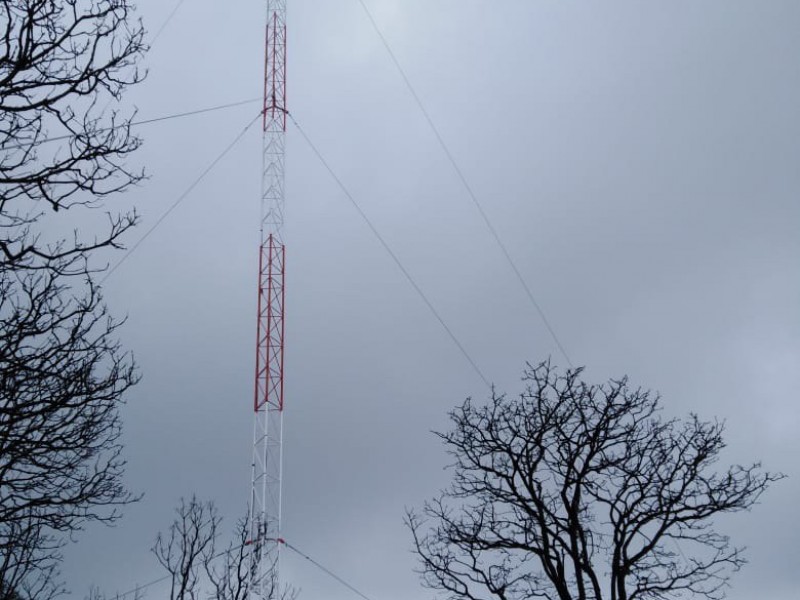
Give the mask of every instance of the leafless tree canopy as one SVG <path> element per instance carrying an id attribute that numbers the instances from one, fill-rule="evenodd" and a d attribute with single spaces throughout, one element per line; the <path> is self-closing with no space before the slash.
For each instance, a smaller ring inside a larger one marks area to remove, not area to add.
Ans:
<path id="1" fill-rule="evenodd" d="M 0 261 L 37 267 L 48 263 L 48 259 L 79 253 L 105 245 L 114 244 L 135 219 L 133 215 L 112 218 L 111 226 L 103 235 L 86 239 L 44 240 L 34 227 L 46 209 L 58 210 L 78 206 L 97 206 L 99 200 L 138 181 L 142 176 L 127 169 L 124 161 L 141 143 L 130 131 L 130 121 L 113 109 L 125 89 L 142 78 L 135 65 L 145 51 L 142 26 L 133 18 L 128 0 L 7 0 L 0 8 L 0 192 Z"/>
<path id="2" fill-rule="evenodd" d="M 0 600 L 47 600 L 62 591 L 57 574 L 61 548 L 73 533 L 90 521 L 115 521 L 118 507 L 134 499 L 123 487 L 118 408 L 126 391 L 137 379 L 131 357 L 120 348 L 116 336 L 119 324 L 109 317 L 93 279 L 92 254 L 102 247 L 118 247 L 121 235 L 135 223 L 136 215 L 109 211 L 108 226 L 101 231 L 89 225 L 80 209 L 103 207 L 110 194 L 124 190 L 142 177 L 125 166 L 129 156 L 140 144 L 131 134 L 129 118 L 120 115 L 117 104 L 126 88 L 142 79 L 136 65 L 144 52 L 143 31 L 128 0 L 8 0 L 0 5 L 0 550 Z"/>
<path id="3" fill-rule="evenodd" d="M 155 544 L 152 550 L 161 565 L 167 570 L 171 577 L 170 600 L 195 600 L 200 596 L 199 581 L 203 565 L 209 562 L 214 555 L 220 521 L 216 507 L 212 502 L 202 502 L 193 496 L 188 503 L 184 499 L 176 510 L 177 516 L 166 534 L 159 533 Z"/>
<path id="4" fill-rule="evenodd" d="M 214 600 L 248 600 L 250 556 L 251 546 L 249 538 L 250 526 L 249 513 L 237 521 L 233 539 L 229 544 L 226 550 L 212 560 L 206 561 L 204 568 L 213 588 L 212 593 Z M 294 600 L 294 596 L 281 598 L 281 600 Z"/>
<path id="5" fill-rule="evenodd" d="M 425 584 L 447 592 L 450 598 L 517 600 L 536 598 L 567 600 L 635 600 L 692 597 L 723 598 L 728 577 L 744 563 L 742 551 L 714 528 L 714 516 L 744 511 L 753 506 L 769 484 L 782 476 L 762 471 L 759 464 L 717 470 L 713 467 L 724 445 L 722 423 L 701 421 L 695 414 L 684 421 L 660 417 L 658 397 L 647 390 L 629 388 L 627 378 L 596 386 L 582 382 L 580 368 L 561 375 L 547 362 L 526 370 L 527 389 L 518 399 L 494 395 L 485 407 L 468 401 L 451 413 L 452 431 L 438 434 L 454 458 L 453 482 L 438 498 L 426 504 L 421 513 L 409 512 L 408 517 Z"/>
<path id="6" fill-rule="evenodd" d="M 254 545 L 249 539 L 250 525 L 248 516 L 237 521 L 233 538 L 224 550 L 219 550 L 220 525 L 221 521 L 214 503 L 200 501 L 194 496 L 188 501 L 182 500 L 176 511 L 176 517 L 166 534 L 159 533 L 153 551 L 159 562 L 169 573 L 171 582 L 170 600 L 196 600 L 201 597 L 216 600 L 248 600 L 251 557 Z M 292 586 L 285 586 L 278 594 L 269 593 L 268 597 L 278 600 L 296 600 L 297 592 Z"/>
<path id="7" fill-rule="evenodd" d="M 131 359 L 121 351 L 115 338 L 116 324 L 108 316 L 93 285 L 76 297 L 59 276 L 47 271 L 0 271 L 0 545 L 3 549 L 0 579 L 7 586 L 29 585 L 28 575 L 39 581 L 43 572 L 49 576 L 60 559 L 58 550 L 67 535 L 90 521 L 113 521 L 120 515 L 115 508 L 133 499 L 121 483 L 124 464 L 121 454 L 118 408 L 121 396 L 137 379 Z"/>

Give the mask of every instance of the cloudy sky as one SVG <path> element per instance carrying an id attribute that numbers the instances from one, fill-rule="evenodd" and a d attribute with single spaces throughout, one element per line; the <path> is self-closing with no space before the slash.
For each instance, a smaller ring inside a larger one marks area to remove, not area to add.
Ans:
<path id="1" fill-rule="evenodd" d="M 723 1 L 365 0 L 570 357 L 593 382 L 628 373 L 634 383 L 661 391 L 666 414 L 724 418 L 728 428 L 727 461 L 758 461 L 791 477 L 775 486 L 752 513 L 724 523 L 735 542 L 749 546 L 750 564 L 732 580 L 731 600 L 796 598 L 800 435 L 800 319 L 800 201 L 800 4 L 793 0 Z M 446 458 L 429 430 L 444 427 L 446 411 L 468 396 L 485 397 L 487 390 L 326 172 L 296 129 L 288 132 L 287 217 L 288 266 L 284 510 L 284 537 L 377 600 L 403 600 L 434 595 L 419 587 L 402 514 L 447 484 Z M 144 377 L 124 410 L 129 485 L 146 496 L 115 529 L 91 528 L 69 552 L 64 570 L 77 598 L 93 583 L 112 594 L 163 575 L 149 549 L 182 495 L 215 499 L 230 526 L 244 511 L 250 484 L 252 382 L 260 175 L 260 134 L 256 126 L 106 282 L 106 298 L 117 315 L 129 315 L 123 341 L 137 356 Z M 476 210 L 356 0 L 289 0 L 289 94 L 291 111 L 487 377 L 503 392 L 518 393 L 523 364 L 547 358 L 566 363 Z M 149 79 L 127 97 L 143 119 L 258 97 L 262 87 L 264 1 L 188 0 L 163 30 L 148 56 Z M 140 128 L 147 143 L 136 158 L 152 178 L 125 197 L 144 217 L 130 244 L 156 222 L 194 179 L 259 112 L 257 104 Z M 304 600 L 352 600 L 353 594 L 288 552 L 283 576 L 302 589 Z M 154 35 L 176 4 L 162 0 L 138 0 L 140 14 Z"/>

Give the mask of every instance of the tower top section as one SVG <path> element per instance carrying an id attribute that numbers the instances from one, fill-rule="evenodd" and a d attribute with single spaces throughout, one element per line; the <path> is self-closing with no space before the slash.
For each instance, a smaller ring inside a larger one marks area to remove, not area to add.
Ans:
<path id="1" fill-rule="evenodd" d="M 265 58 L 265 79 L 263 113 L 263 125 L 264 131 L 285 131 L 287 119 L 286 96 L 286 0 L 267 0 L 267 12 Z"/>

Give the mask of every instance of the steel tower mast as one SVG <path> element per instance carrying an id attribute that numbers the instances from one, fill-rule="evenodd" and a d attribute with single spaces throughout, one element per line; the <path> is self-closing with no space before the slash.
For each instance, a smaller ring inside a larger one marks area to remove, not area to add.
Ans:
<path id="1" fill-rule="evenodd" d="M 249 587 L 250 597 L 259 600 L 273 600 L 279 597 L 279 565 L 281 538 L 282 439 L 284 396 L 284 354 L 285 248 L 283 240 L 285 143 L 287 117 L 286 100 L 286 0 L 266 0 L 267 11 L 263 113 L 263 147 L 258 299 L 254 410 L 255 414 L 252 485 L 250 504 L 250 560 Z"/>

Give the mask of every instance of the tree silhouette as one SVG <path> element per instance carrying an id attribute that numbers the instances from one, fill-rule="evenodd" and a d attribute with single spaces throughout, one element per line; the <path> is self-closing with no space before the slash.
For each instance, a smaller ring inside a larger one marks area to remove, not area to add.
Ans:
<path id="1" fill-rule="evenodd" d="M 537 598 L 568 600 L 627 600 L 695 597 L 723 598 L 728 577 L 745 563 L 742 551 L 714 528 L 714 516 L 748 510 L 779 475 L 762 471 L 759 464 L 713 469 L 724 446 L 722 423 L 701 421 L 695 414 L 684 420 L 661 418 L 657 394 L 630 387 L 626 378 L 594 386 L 581 381 L 581 368 L 561 375 L 547 362 L 525 370 L 526 391 L 517 399 L 494 394 L 486 406 L 468 401 L 451 413 L 452 430 L 438 434 L 454 459 L 452 484 L 418 514 L 410 510 L 407 517 L 426 586 L 446 591 L 451 598 L 514 600 Z"/>
<path id="2" fill-rule="evenodd" d="M 91 210 L 106 206 L 111 196 L 140 181 L 143 174 L 130 170 L 125 163 L 141 142 L 130 132 L 130 116 L 122 116 L 118 107 L 124 91 L 142 79 L 136 65 L 145 50 L 144 31 L 127 0 L 7 0 L 0 9 L 0 281 L 0 549 L 0 596 L 2 600 L 35 598 L 45 600 L 61 592 L 57 570 L 64 541 L 90 521 L 112 522 L 119 517 L 118 507 L 135 499 L 123 486 L 118 408 L 126 391 L 137 381 L 132 358 L 121 349 L 116 337 L 119 324 L 109 317 L 96 282 L 92 258 L 99 249 L 119 247 L 122 235 L 136 223 L 135 213 L 108 211 L 107 226 L 97 228 Z"/>
<path id="3" fill-rule="evenodd" d="M 182 499 L 176 510 L 176 517 L 166 533 L 160 533 L 152 550 L 160 564 L 170 575 L 170 600 L 195 600 L 204 596 L 216 600 L 247 600 L 250 596 L 250 577 L 251 555 L 255 546 L 249 538 L 250 526 L 248 513 L 236 523 L 233 538 L 224 550 L 219 550 L 220 525 L 221 521 L 215 504 L 211 501 L 202 501 L 193 496 L 188 502 Z M 298 593 L 292 586 L 285 586 L 279 590 L 275 587 L 277 583 L 273 577 L 266 596 L 278 600 L 296 600 Z"/>

